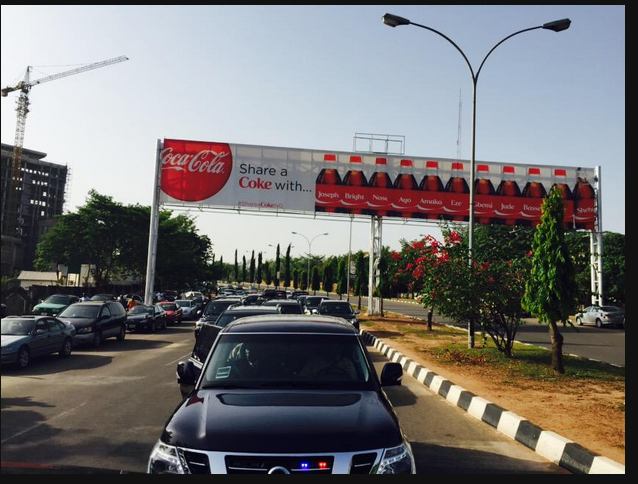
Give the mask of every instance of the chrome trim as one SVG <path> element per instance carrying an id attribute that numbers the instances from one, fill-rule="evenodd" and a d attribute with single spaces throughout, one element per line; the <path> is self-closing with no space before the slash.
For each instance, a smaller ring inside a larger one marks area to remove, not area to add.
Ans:
<path id="1" fill-rule="evenodd" d="M 375 460 L 370 469 L 375 469 L 380 463 L 386 449 L 364 449 L 353 452 L 330 453 L 332 452 L 314 453 L 271 453 L 267 454 L 261 453 L 221 452 L 204 451 L 199 449 L 191 449 L 178 447 L 178 453 L 185 452 L 190 452 L 204 454 L 208 457 L 211 474 L 227 474 L 225 456 L 254 457 L 266 457 L 270 458 L 275 457 L 296 458 L 307 457 L 325 457 L 332 456 L 334 459 L 332 467 L 332 474 L 349 474 L 353 467 L 352 463 L 353 457 L 362 454 L 376 454 Z"/>

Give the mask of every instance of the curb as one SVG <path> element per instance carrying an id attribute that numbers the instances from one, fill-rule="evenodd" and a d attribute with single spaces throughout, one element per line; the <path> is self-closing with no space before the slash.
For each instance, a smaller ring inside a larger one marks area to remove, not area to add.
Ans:
<path id="1" fill-rule="evenodd" d="M 406 373 L 451 403 L 462 409 L 475 418 L 493 427 L 503 434 L 517 441 L 547 459 L 575 474 L 625 474 L 625 466 L 605 457 L 594 454 L 578 444 L 553 432 L 546 431 L 534 425 L 526 419 L 504 409 L 470 392 L 403 355 L 366 331 L 361 329 L 361 334 L 365 342 L 373 346 L 393 362 L 401 364 Z"/>

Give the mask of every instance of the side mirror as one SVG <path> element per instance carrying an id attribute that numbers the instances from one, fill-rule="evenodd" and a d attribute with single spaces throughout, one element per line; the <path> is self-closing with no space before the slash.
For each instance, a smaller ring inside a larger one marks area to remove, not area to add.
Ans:
<path id="1" fill-rule="evenodd" d="M 354 314 L 357 315 L 359 315 L 361 312 L 361 310 L 355 310 Z"/>
<path id="2" fill-rule="evenodd" d="M 319 313 L 318 309 L 312 309 L 311 313 L 314 315 L 319 314 Z"/>
<path id="3" fill-rule="evenodd" d="M 46 334 L 46 331 L 42 329 L 38 329 L 35 334 L 36 336 L 40 336 Z"/>
<path id="4" fill-rule="evenodd" d="M 197 379 L 197 373 L 194 364 L 190 361 L 183 361 L 178 363 L 177 368 L 178 383 L 183 386 L 195 386 Z"/>
<path id="5" fill-rule="evenodd" d="M 398 363 L 387 363 L 383 368 L 381 376 L 381 385 L 385 387 L 390 386 L 400 386 L 403 374 L 403 370 L 402 366 Z"/>

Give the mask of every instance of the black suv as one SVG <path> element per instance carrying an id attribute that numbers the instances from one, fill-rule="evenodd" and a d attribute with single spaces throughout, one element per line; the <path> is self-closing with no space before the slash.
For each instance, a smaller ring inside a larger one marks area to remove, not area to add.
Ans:
<path id="1" fill-rule="evenodd" d="M 323 300 L 319 305 L 317 311 L 319 315 L 338 317 L 344 319 L 350 323 L 358 330 L 360 326 L 357 317 L 360 311 L 355 311 L 347 301 L 331 300 Z"/>
<path id="2" fill-rule="evenodd" d="M 191 362 L 184 363 L 181 369 L 181 382 L 193 385 L 193 390 L 170 418 L 149 459 L 149 473 L 237 474 L 407 474 L 416 472 L 412 451 L 400 428 L 398 420 L 381 386 L 400 385 L 403 370 L 398 363 L 387 363 L 379 381 L 365 347 L 353 326 L 337 318 L 276 315 L 240 319 L 222 329 L 198 377 Z"/>
<path id="3" fill-rule="evenodd" d="M 77 332 L 75 342 L 79 344 L 86 343 L 92 343 L 96 348 L 100 346 L 104 339 L 111 337 L 115 337 L 119 341 L 123 341 L 126 336 L 127 313 L 119 302 L 111 302 L 91 301 L 70 305 L 59 314 L 58 318 L 63 321 L 71 324 L 76 328 Z"/>

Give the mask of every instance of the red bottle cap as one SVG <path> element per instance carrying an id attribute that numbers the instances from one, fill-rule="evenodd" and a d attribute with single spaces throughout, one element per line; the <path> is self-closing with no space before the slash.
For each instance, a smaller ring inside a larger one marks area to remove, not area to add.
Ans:
<path id="1" fill-rule="evenodd" d="M 480 172 L 485 172 L 489 173 L 489 166 L 487 165 L 478 165 L 477 167 L 477 171 Z"/>
<path id="2" fill-rule="evenodd" d="M 541 174 L 541 172 L 539 168 L 529 168 L 528 173 L 530 175 L 535 175 L 540 176 Z"/>
<path id="3" fill-rule="evenodd" d="M 464 167 L 463 163 L 458 163 L 452 163 L 452 170 L 463 170 L 464 168 Z"/>
<path id="4" fill-rule="evenodd" d="M 336 162 L 336 155 L 332 154 L 325 154 L 324 157 L 324 161 L 327 162 Z"/>
<path id="5" fill-rule="evenodd" d="M 555 176 L 560 177 L 566 177 L 567 175 L 567 174 L 566 170 L 562 169 L 556 169 L 555 172 Z"/>
<path id="6" fill-rule="evenodd" d="M 515 174 L 515 167 L 511 166 L 504 166 L 503 169 L 503 173 L 506 174 Z"/>
<path id="7" fill-rule="evenodd" d="M 426 161 L 426 168 L 433 168 L 437 169 L 439 168 L 439 164 L 438 161 Z"/>
<path id="8" fill-rule="evenodd" d="M 405 160 L 401 160 L 401 167 L 412 167 L 413 165 L 413 161 L 408 159 L 403 159 Z"/>
<path id="9" fill-rule="evenodd" d="M 376 164 L 379 165 L 387 165 L 387 159 L 385 158 L 376 158 Z"/>
<path id="10" fill-rule="evenodd" d="M 350 159 L 350 163 L 362 163 L 362 159 L 361 156 L 351 156 Z"/>

